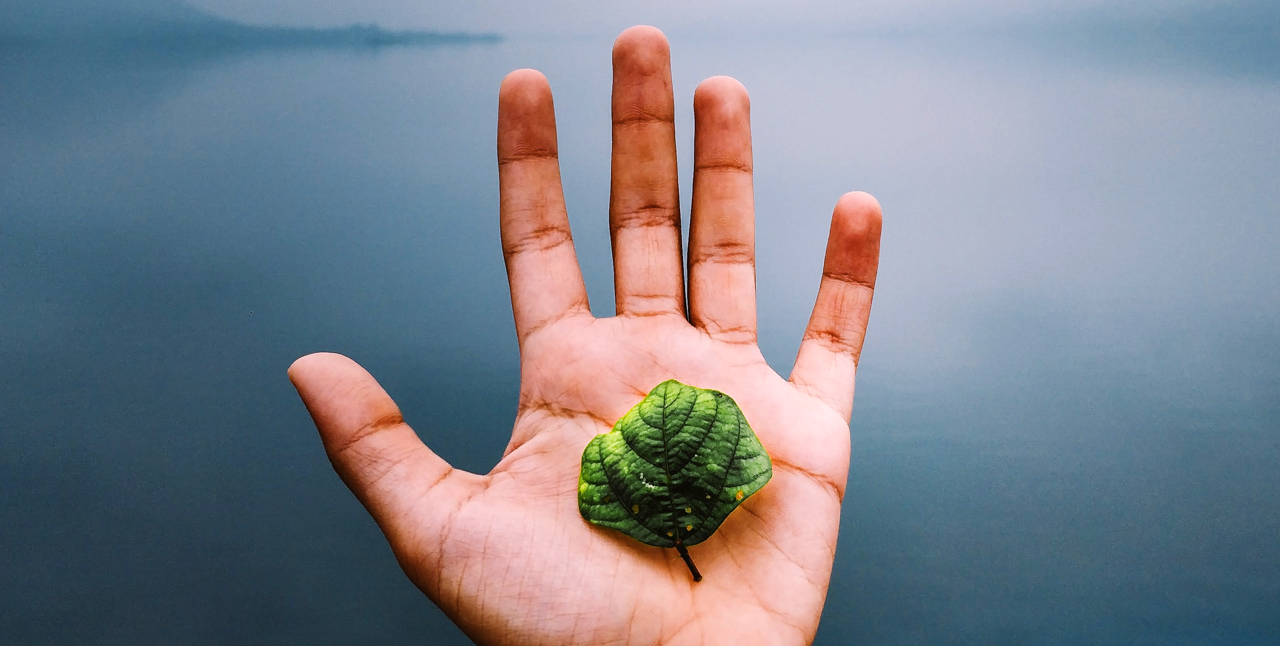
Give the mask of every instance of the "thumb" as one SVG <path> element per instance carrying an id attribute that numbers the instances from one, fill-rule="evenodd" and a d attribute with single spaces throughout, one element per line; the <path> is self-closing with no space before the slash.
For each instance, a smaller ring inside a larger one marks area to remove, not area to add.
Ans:
<path id="1" fill-rule="evenodd" d="M 455 469 L 425 446 L 405 422 L 396 404 L 369 373 L 345 355 L 321 353 L 301 357 L 289 369 L 289 376 L 316 425 L 333 468 L 376 521 L 399 556 L 403 545 L 438 550 L 445 518 L 480 485 L 481 477 Z"/>

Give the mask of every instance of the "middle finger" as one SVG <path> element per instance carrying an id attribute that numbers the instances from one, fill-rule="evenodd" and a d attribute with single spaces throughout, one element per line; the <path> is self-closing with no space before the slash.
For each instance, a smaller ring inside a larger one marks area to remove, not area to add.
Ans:
<path id="1" fill-rule="evenodd" d="M 613 52 L 614 78 L 612 100 L 613 145 L 611 171 L 610 224 L 614 261 L 616 310 L 619 315 L 647 315 L 670 314 L 685 315 L 673 99 L 668 40 L 654 27 L 633 27 L 623 32 L 616 41 Z"/>

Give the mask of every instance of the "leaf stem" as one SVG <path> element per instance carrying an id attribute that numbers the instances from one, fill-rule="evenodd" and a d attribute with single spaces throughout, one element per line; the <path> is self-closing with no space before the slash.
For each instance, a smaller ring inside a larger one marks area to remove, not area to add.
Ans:
<path id="1" fill-rule="evenodd" d="M 686 548 L 682 545 L 677 544 L 676 547 L 677 551 L 688 567 L 691 572 L 695 582 L 700 582 L 703 578 L 691 558 Z"/>

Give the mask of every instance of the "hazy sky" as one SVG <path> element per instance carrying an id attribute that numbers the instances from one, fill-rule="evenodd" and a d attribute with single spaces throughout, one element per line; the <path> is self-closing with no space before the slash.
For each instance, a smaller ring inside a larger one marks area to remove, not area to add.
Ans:
<path id="1" fill-rule="evenodd" d="M 548 2 L 522 2 L 507 0 L 193 0 L 193 4 L 226 17 L 260 23 L 315 25 L 375 22 L 385 26 L 474 31 L 497 31 L 511 34 L 532 33 L 591 33 L 620 29 L 635 23 L 655 24 L 666 29 L 745 29 L 756 30 L 783 27 L 805 27 L 823 29 L 881 28 L 899 26 L 928 26 L 1091 13 L 1154 15 L 1214 4 L 1206 0 L 1134 0 L 1118 3 L 1111 0 L 815 0 L 804 2 L 779 2 L 775 0 L 647 0 L 643 2 L 601 2 L 597 0 L 555 0 Z"/>
<path id="2" fill-rule="evenodd" d="M 600 2 L 596 0 L 552 0 L 538 3 L 509 0 L 168 0 L 6 0 L 0 4 L 0 32 L 32 25 L 57 32 L 78 29 L 100 30 L 112 22 L 132 23 L 136 18 L 170 18 L 186 16 L 193 7 L 222 17 L 253 24 L 285 26 L 336 26 L 374 23 L 389 28 L 503 33 L 510 36 L 611 35 L 633 24 L 653 24 L 671 33 L 726 34 L 774 32 L 807 33 L 966 28 L 1009 23 L 1046 23 L 1074 19 L 1163 17 L 1207 10 L 1232 12 L 1244 17 L 1275 13 L 1268 0 L 1132 0 L 1123 3 L 1106 0 L 818 0 L 785 3 L 774 0 L 647 0 L 643 2 Z"/>

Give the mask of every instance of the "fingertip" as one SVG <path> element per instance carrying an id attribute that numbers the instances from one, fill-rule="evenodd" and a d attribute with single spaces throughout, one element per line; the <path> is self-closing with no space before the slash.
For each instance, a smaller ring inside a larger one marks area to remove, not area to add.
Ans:
<path id="1" fill-rule="evenodd" d="M 532 69 L 521 69 L 510 73 L 503 79 L 499 92 L 498 139 L 498 153 L 499 163 L 531 157 L 555 157 L 558 153 L 555 124 L 554 107 L 550 85 L 543 73 Z"/>
<path id="2" fill-rule="evenodd" d="M 877 199 L 868 193 L 861 191 L 852 191 L 844 194 L 838 201 L 835 212 L 851 215 L 849 216 L 863 215 L 870 218 L 879 219 L 881 211 L 881 207 Z"/>
<path id="3" fill-rule="evenodd" d="M 737 80 L 728 76 L 715 76 L 704 80 L 697 87 L 694 94 L 694 108 L 700 115 L 729 117 L 749 114 L 750 106 L 750 98 L 745 86 Z"/>
<path id="4" fill-rule="evenodd" d="M 663 71 L 668 67 L 670 54 L 669 43 L 663 32 L 655 27 L 644 25 L 638 25 L 624 30 L 615 41 L 612 53 L 615 70 L 621 69 L 645 75 Z"/>
<path id="5" fill-rule="evenodd" d="M 731 168 L 749 173 L 752 169 L 752 160 L 750 126 L 750 99 L 744 86 L 735 79 L 725 76 L 718 76 L 704 80 L 695 91 L 694 100 L 695 128 L 695 168 Z"/>
<path id="6" fill-rule="evenodd" d="M 745 86 L 737 78 L 720 76 L 722 77 L 711 77 L 698 84 L 698 88 L 694 91 L 694 106 L 701 104 L 711 107 L 720 104 L 726 104 L 732 107 L 738 106 L 745 107 L 750 105 L 750 98 Z"/>
<path id="7" fill-rule="evenodd" d="M 296 388 L 302 384 L 325 372 L 330 372 L 335 368 L 335 364 L 347 363 L 354 364 L 353 360 L 341 354 L 326 352 L 319 352 L 306 355 L 295 360 L 289 367 L 287 372 L 290 380 Z"/>
<path id="8" fill-rule="evenodd" d="M 649 26 L 637 26 L 624 31 L 616 40 L 613 51 L 613 71 L 612 114 L 615 125 L 637 123 L 642 125 L 657 122 L 665 124 L 665 128 L 674 129 L 674 105 L 670 66 L 669 44 L 661 31 Z"/>
<path id="9" fill-rule="evenodd" d="M 296 388 L 301 375 L 307 371 L 308 365 L 312 363 L 314 354 L 310 354 L 296 359 L 290 365 L 287 370 L 287 374 L 290 381 Z"/>
<path id="10" fill-rule="evenodd" d="M 371 375 L 353 359 L 341 354 L 329 352 L 319 352 L 306 355 L 294 361 L 287 371 L 291 381 L 309 407 L 317 401 L 324 400 L 339 394 L 346 394 L 353 390 L 352 386 L 365 386 L 366 382 L 376 384 Z"/>
<path id="11" fill-rule="evenodd" d="M 865 192 L 850 192 L 841 197 L 834 210 L 824 267 L 824 271 L 827 275 L 840 277 L 851 282 L 873 288 L 878 270 L 882 221 L 881 207 L 875 198 Z"/>
<path id="12" fill-rule="evenodd" d="M 503 93 L 519 87 L 530 86 L 547 86 L 549 83 L 545 75 L 538 70 L 531 68 L 521 68 L 508 73 L 503 79 L 500 86 Z"/>
<path id="13" fill-rule="evenodd" d="M 833 236 L 848 241 L 879 239 L 882 225 L 882 209 L 877 199 L 865 192 L 855 191 L 844 194 L 839 200 L 833 212 L 832 231 Z"/>
<path id="14" fill-rule="evenodd" d="M 501 83 L 499 91 L 499 107 L 506 110 L 527 111 L 531 108 L 538 108 L 551 98 L 551 91 L 548 79 L 538 70 L 526 68 L 513 71 L 506 75 Z"/>

